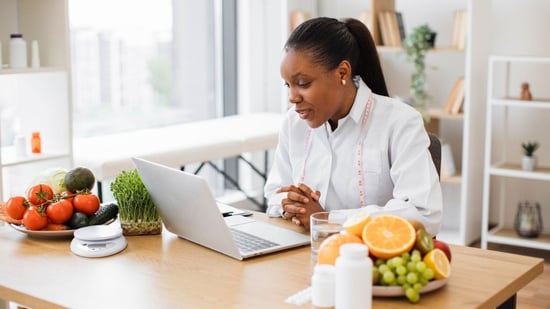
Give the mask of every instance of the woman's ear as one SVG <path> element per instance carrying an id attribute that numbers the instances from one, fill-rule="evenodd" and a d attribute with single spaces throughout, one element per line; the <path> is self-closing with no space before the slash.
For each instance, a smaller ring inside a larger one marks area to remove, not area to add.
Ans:
<path id="1" fill-rule="evenodd" d="M 336 70 L 339 78 L 341 79 L 339 80 L 347 80 L 351 78 L 351 65 L 349 61 L 348 60 L 344 60 L 342 61 L 341 61 Z"/>

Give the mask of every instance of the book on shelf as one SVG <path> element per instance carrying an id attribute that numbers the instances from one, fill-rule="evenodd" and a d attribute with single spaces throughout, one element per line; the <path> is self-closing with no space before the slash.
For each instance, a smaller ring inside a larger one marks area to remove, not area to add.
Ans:
<path id="1" fill-rule="evenodd" d="M 402 40 L 402 36 L 400 32 L 400 28 L 398 19 L 397 15 L 395 11 L 382 11 L 378 13 L 378 18 L 380 31 L 380 35 L 384 46 L 400 47 Z M 401 22 L 403 19 L 401 15 Z M 400 27 L 403 28 L 403 32 L 405 27 Z"/>
<path id="2" fill-rule="evenodd" d="M 449 114 L 459 114 L 463 105 L 465 95 L 464 90 L 464 78 L 459 78 L 454 83 L 450 93 L 445 104 L 443 108 L 443 112 Z"/>
<path id="3" fill-rule="evenodd" d="M 451 47 L 459 49 L 464 49 L 466 44 L 467 24 L 467 11 L 463 10 L 458 10 L 454 12 L 453 29 L 451 43 Z"/>
<path id="4" fill-rule="evenodd" d="M 396 17 L 397 21 L 398 28 L 400 40 L 400 43 L 404 41 L 406 37 L 406 33 L 404 25 L 403 16 L 404 15 L 400 12 L 395 12 Z"/>

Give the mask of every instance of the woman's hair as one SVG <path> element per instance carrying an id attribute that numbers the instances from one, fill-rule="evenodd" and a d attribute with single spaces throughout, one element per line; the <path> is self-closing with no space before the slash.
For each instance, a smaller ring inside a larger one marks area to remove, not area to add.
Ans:
<path id="1" fill-rule="evenodd" d="M 301 24 L 292 32 L 285 45 L 285 50 L 292 49 L 296 51 L 305 52 L 309 55 L 314 62 L 325 67 L 329 70 L 335 69 L 343 60 L 347 60 L 351 63 L 352 69 L 352 76 L 359 75 L 371 90 L 376 94 L 388 96 L 388 93 L 374 41 L 368 29 L 363 23 L 356 19 L 351 18 L 340 21 L 334 18 L 322 17 L 306 20 Z"/>

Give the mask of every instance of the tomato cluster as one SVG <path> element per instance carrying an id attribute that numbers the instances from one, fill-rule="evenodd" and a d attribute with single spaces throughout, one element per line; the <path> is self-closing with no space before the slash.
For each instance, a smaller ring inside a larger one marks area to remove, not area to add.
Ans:
<path id="1" fill-rule="evenodd" d="M 100 202 L 98 196 L 87 191 L 74 193 L 70 192 L 63 192 L 56 194 L 48 184 L 37 184 L 30 187 L 26 197 L 22 196 L 14 196 L 8 199 L 6 203 L 6 211 L 9 216 L 16 220 L 22 220 L 22 224 L 29 230 L 41 230 L 45 228 L 50 224 L 66 224 L 70 219 L 74 212 L 80 212 L 88 216 L 93 214 L 100 208 Z"/>

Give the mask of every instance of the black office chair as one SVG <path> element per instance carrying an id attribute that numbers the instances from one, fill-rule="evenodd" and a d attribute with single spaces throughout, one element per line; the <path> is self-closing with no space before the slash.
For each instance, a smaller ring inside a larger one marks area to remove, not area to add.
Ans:
<path id="1" fill-rule="evenodd" d="M 428 131 L 428 135 L 430 139 L 430 143 L 429 150 L 431 154 L 432 158 L 438 174 L 439 177 L 441 174 L 440 169 L 441 171 L 441 143 L 438 137 L 434 134 Z"/>

